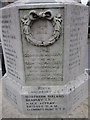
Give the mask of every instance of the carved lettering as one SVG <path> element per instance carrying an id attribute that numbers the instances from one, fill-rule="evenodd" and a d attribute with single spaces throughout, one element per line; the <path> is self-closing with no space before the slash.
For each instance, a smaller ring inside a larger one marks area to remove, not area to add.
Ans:
<path id="1" fill-rule="evenodd" d="M 15 35 L 16 34 L 12 33 L 12 24 L 13 26 L 11 16 L 12 15 L 8 14 L 6 15 L 2 15 L 2 34 L 4 46 L 5 54 L 6 58 L 7 66 L 8 71 L 7 72 L 11 75 L 18 79 L 20 79 L 17 69 L 17 54 L 15 48 L 14 46 L 13 48 L 13 42 L 17 40 Z"/>
<path id="2" fill-rule="evenodd" d="M 23 47 L 23 51 L 24 61 L 25 67 L 24 65 L 25 71 L 26 83 L 28 83 L 31 81 L 34 85 L 34 81 L 42 81 L 42 82 L 43 85 L 43 82 L 48 81 L 49 81 L 56 84 L 55 80 L 56 81 L 63 81 L 62 73 L 63 65 L 63 36 L 59 33 L 61 33 L 61 22 L 63 25 L 63 8 L 61 11 L 58 7 L 55 14 L 54 12 L 51 16 L 50 18 L 45 15 L 44 17 L 40 17 L 41 12 L 43 15 L 44 13 L 46 14 L 47 9 L 45 10 L 41 9 L 41 11 L 36 10 L 32 12 L 32 10 L 31 9 L 31 13 L 29 9 L 27 12 L 24 10 L 20 10 L 20 18 L 24 24 L 24 26 L 21 22 L 22 37 Z M 35 38 L 36 42 L 34 41 L 35 43 L 35 47 L 31 42 L 27 43 L 29 42 L 25 39 L 25 36 L 28 37 L 28 33 L 29 33 L 30 33 L 29 29 L 30 28 L 32 36 L 31 38 L 30 35 L 30 34 L 29 35 L 30 39 Z M 38 43 L 40 41 L 45 41 L 45 44 L 43 45 L 36 45 L 37 41 Z M 50 40 L 51 41 L 53 42 L 53 41 L 52 39 L 53 39 L 58 41 L 53 43 L 55 44 L 49 45 Z M 30 14 L 34 14 L 35 11 L 36 18 L 31 17 Z M 28 15 L 30 16 L 30 20 L 27 16 Z M 28 30 L 26 30 L 27 28 L 27 24 L 28 26 Z M 53 35 L 54 35 L 53 38 L 50 37 Z M 37 17 L 38 13 L 40 15 Z M 26 18 L 25 20 L 25 17 L 22 16 L 26 16 Z M 24 32 L 23 29 L 23 27 L 24 28 Z M 25 33 L 24 35 L 23 32 Z M 60 37 L 58 36 L 61 35 Z M 40 83 L 41 83 L 41 82 L 37 82 Z M 54 11 L 54 9 L 52 10 Z M 34 18 L 34 22 L 33 20 Z M 48 43 L 48 47 L 47 45 Z"/>

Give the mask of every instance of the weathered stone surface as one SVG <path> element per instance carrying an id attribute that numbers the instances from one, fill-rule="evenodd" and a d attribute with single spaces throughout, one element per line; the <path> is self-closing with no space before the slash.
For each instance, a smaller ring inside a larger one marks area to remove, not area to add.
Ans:
<path id="1" fill-rule="evenodd" d="M 42 9 L 38 10 L 37 8 L 34 12 L 36 12 L 37 15 L 43 14 L 45 13 L 46 14 L 50 12 L 51 16 L 51 18 L 42 18 L 39 16 L 40 18 L 33 21 L 32 19 L 30 22 L 28 19 L 27 25 L 29 21 L 31 26 L 30 33 L 29 33 L 29 25 L 27 28 L 26 22 L 28 18 L 28 16 L 26 20 L 26 21 L 23 21 L 23 18 L 28 15 L 33 13 L 33 10 L 20 10 L 20 21 L 22 20 L 24 23 L 22 24 L 21 22 L 21 34 L 23 51 L 23 55 L 25 72 L 25 81 L 28 86 L 29 84 L 36 85 L 55 85 L 56 83 L 60 84 L 63 80 L 63 34 L 63 22 L 62 24 L 63 18 L 63 9 L 58 8 L 56 9 L 52 9 L 50 10 L 46 9 Z M 25 41 L 25 37 L 27 38 Z M 30 34 L 32 35 L 30 36 L 29 34 Z M 25 31 L 25 34 L 22 33 L 24 33 Z M 59 37 L 60 35 L 60 39 Z M 31 78 L 31 82 L 30 80 Z M 24 29 L 24 32 L 23 31 Z"/>
<path id="2" fill-rule="evenodd" d="M 17 84 L 17 83 L 6 76 L 5 76 L 3 81 L 4 83 L 3 90 L 6 95 L 9 99 L 18 109 L 24 113 L 34 114 L 32 115 L 36 116 L 38 112 L 38 115 L 42 114 L 44 117 L 44 114 L 48 114 L 48 112 L 52 114 L 54 113 L 54 114 L 58 113 L 59 114 L 65 114 L 69 113 L 70 110 L 75 108 L 77 106 L 86 98 L 87 98 L 88 92 L 88 82 L 87 75 L 83 76 L 78 77 L 77 81 L 74 81 L 70 82 L 66 85 L 62 86 L 38 86 L 23 87 L 19 84 Z"/>
<path id="3" fill-rule="evenodd" d="M 29 115 L 18 112 L 18 109 L 17 111 L 16 106 L 15 108 L 7 98 L 6 100 L 6 97 L 2 94 L 4 93 L 0 92 L 1 96 L 3 96 L 3 104 L 0 105 L 4 107 L 1 108 L 3 108 L 0 115 L 1 119 L 2 117 L 5 118 L 35 118 L 35 116 L 28 114 Z M 45 117 L 46 118 L 50 117 L 51 118 L 88 118 L 88 101 L 86 98 L 86 100 L 82 102 L 79 106 L 68 114 L 63 114 L 65 115 L 61 114 L 56 114 L 58 113 L 54 114 L 47 114 L 49 115 L 45 114 L 44 113 L 43 119 Z M 37 114 L 36 118 L 40 117 L 41 119 L 42 117 L 42 113 L 39 117 Z M 0 85 L 1 87 L 1 82 Z"/>
<path id="4" fill-rule="evenodd" d="M 83 7 L 79 6 L 68 5 L 67 9 L 66 10 L 65 24 L 63 25 L 65 26 L 64 33 L 64 48 L 65 46 L 64 53 L 64 72 L 62 73 L 66 73 L 64 75 L 65 81 L 72 80 L 73 80 L 77 79 L 77 75 L 78 77 L 79 75 L 84 73 L 85 68 L 89 67 L 88 66 L 88 54 L 87 50 L 88 52 L 87 45 L 87 25 L 88 21 L 87 23 L 88 13 L 87 8 L 82 6 Z M 66 61 L 68 62 L 65 62 Z"/>
<path id="5" fill-rule="evenodd" d="M 2 9 L 2 41 L 7 72 L 3 79 L 3 85 L 4 91 L 6 95 L 15 106 L 21 111 L 25 113 L 33 114 L 33 116 L 38 114 L 38 115 L 42 114 L 42 116 L 49 113 L 65 114 L 70 110 L 73 109 L 81 103 L 88 95 L 88 74 L 84 71 L 87 67 L 87 42 L 88 20 L 88 9 L 86 6 L 79 4 L 75 2 L 73 4 L 69 2 L 67 3 L 59 3 L 59 1 L 53 3 L 53 1 L 50 3 L 44 1 L 38 4 L 36 0 L 33 5 L 33 3 L 28 1 L 19 1 L 7 7 Z"/>
<path id="6" fill-rule="evenodd" d="M 10 10 L 9 8 L 6 12 L 6 10 L 3 10 L 2 17 L 2 37 L 3 41 L 2 45 L 4 46 L 4 51 L 3 49 L 4 53 L 6 66 L 7 73 L 10 77 L 14 79 L 20 83 L 23 83 L 23 74 L 24 76 L 23 67 L 22 52 L 21 48 L 20 33 L 19 24 L 18 20 L 17 11 L 14 9 Z M 15 23 L 16 21 L 16 25 Z"/>

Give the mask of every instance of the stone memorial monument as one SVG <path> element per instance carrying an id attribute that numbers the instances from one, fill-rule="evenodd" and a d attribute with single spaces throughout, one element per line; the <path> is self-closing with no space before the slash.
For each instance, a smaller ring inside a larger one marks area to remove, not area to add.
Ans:
<path id="1" fill-rule="evenodd" d="M 26 113 L 32 114 L 34 116 L 40 115 L 45 116 L 58 113 L 58 115 L 65 114 L 79 105 L 82 101 L 88 97 L 88 75 L 85 71 L 88 65 L 87 56 L 87 45 L 88 23 L 88 8 L 85 6 L 73 0 L 20 0 L 6 7 L 2 8 L 2 42 L 5 60 L 6 68 L 6 75 L 2 78 L 3 82 L 3 89 L 5 94 L 8 98 L 21 112 Z"/>

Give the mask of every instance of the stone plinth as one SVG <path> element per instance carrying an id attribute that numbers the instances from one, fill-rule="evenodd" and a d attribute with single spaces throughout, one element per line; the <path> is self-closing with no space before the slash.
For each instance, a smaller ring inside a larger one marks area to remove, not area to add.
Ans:
<path id="1" fill-rule="evenodd" d="M 2 9 L 2 41 L 5 60 L 7 74 L 3 78 L 3 88 L 6 95 L 17 108 L 22 112 L 31 114 L 36 115 L 36 114 L 40 115 L 42 113 L 43 115 L 56 113 L 61 114 L 66 114 L 69 110 L 78 106 L 88 95 L 88 74 L 84 71 L 87 67 L 87 44 L 88 22 L 88 9 L 87 7 L 76 2 L 75 1 L 71 2 L 53 1 L 55 0 L 49 1 L 37 1 L 29 0 L 25 1 L 19 1 L 6 7 Z"/>

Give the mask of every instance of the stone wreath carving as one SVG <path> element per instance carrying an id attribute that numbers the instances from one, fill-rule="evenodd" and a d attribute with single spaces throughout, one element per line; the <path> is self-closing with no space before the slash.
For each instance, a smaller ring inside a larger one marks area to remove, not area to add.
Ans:
<path id="1" fill-rule="evenodd" d="M 23 31 L 25 35 L 26 40 L 32 44 L 38 46 L 47 46 L 52 44 L 56 41 L 58 40 L 61 35 L 62 31 L 62 19 L 61 14 L 56 15 L 58 16 L 53 16 L 52 11 L 48 10 L 44 12 L 37 13 L 37 11 L 33 10 L 31 10 L 29 14 L 24 16 L 21 20 L 23 24 Z M 33 23 L 37 20 L 39 19 L 44 19 L 48 20 L 52 23 L 53 27 L 53 34 L 49 40 L 47 41 L 41 41 L 34 39 L 32 33 L 30 29 L 31 29 Z"/>

